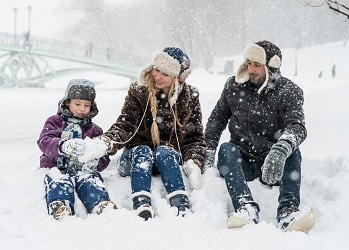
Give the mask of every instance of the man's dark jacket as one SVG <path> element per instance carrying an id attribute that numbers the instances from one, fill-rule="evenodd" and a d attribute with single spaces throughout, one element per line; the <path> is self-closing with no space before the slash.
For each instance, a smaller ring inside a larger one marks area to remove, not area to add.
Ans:
<path id="1" fill-rule="evenodd" d="M 239 147 L 244 158 L 263 161 L 270 150 L 272 145 L 281 139 L 289 142 L 294 150 L 304 141 L 307 135 L 303 108 L 304 98 L 302 89 L 285 77 L 280 76 L 273 84 L 268 84 L 267 88 L 260 94 L 257 93 L 258 87 L 250 81 L 241 84 L 237 84 L 234 77 L 229 78 L 226 83 L 220 97 L 208 120 L 205 131 L 205 139 L 207 144 L 207 148 L 214 150 L 217 148 L 221 135 L 229 122 L 230 141 Z"/>

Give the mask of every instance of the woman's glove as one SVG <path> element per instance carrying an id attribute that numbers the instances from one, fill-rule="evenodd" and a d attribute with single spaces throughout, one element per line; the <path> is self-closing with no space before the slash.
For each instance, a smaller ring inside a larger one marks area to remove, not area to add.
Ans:
<path id="1" fill-rule="evenodd" d="M 63 142 L 60 147 L 61 152 L 66 155 L 69 156 L 77 157 L 84 154 L 85 150 L 85 143 L 83 139 L 75 138 L 74 139 L 70 139 Z"/>
<path id="2" fill-rule="evenodd" d="M 273 145 L 270 151 L 264 161 L 264 163 L 262 167 L 262 180 L 268 184 L 274 184 L 279 181 L 281 180 L 283 174 L 285 162 L 288 157 L 292 154 L 292 149 L 291 144 L 284 140 L 279 141 Z"/>
<path id="3" fill-rule="evenodd" d="M 205 171 L 210 168 L 213 168 L 214 167 L 215 155 L 215 150 L 209 149 L 207 149 L 205 154 L 204 167 L 204 171 Z"/>
<path id="4" fill-rule="evenodd" d="M 183 169 L 183 170 L 186 176 L 188 177 L 191 188 L 195 189 L 199 189 L 201 188 L 203 184 L 201 170 L 197 164 L 192 160 L 189 160 L 184 164 Z"/>
<path id="5" fill-rule="evenodd" d="M 98 159 L 107 154 L 107 151 L 108 147 L 105 141 L 99 137 L 92 139 L 88 137 L 86 137 L 85 140 L 85 150 L 84 154 L 80 155 L 78 158 L 79 162 L 84 163 L 85 163 L 89 162 L 94 159 Z"/>

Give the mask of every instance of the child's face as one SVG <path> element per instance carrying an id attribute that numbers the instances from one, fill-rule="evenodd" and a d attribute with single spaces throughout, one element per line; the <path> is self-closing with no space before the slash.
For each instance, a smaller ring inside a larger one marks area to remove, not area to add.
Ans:
<path id="1" fill-rule="evenodd" d="M 87 115 L 89 114 L 91 107 L 91 101 L 84 100 L 80 99 L 69 99 L 71 100 L 67 100 L 66 104 L 73 115 L 78 118 L 83 118 Z"/>

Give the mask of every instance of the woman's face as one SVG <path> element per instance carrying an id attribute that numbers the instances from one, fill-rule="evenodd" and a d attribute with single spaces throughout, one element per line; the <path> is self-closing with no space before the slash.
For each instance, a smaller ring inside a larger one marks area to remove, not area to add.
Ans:
<path id="1" fill-rule="evenodd" d="M 171 87 L 174 81 L 174 77 L 170 76 L 155 68 L 152 70 L 152 74 L 154 78 L 156 84 L 156 88 L 163 91 L 164 93 L 169 94 Z"/>

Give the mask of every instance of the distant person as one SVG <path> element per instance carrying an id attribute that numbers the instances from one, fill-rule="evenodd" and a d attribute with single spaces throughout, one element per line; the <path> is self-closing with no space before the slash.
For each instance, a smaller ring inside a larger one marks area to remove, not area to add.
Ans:
<path id="1" fill-rule="evenodd" d="M 228 78 L 221 95 L 206 124 L 205 136 L 207 147 L 205 163 L 205 169 L 209 168 L 214 166 L 216 149 L 220 140 L 221 135 L 229 122 L 230 141 L 222 144 L 219 148 L 217 166 L 220 174 L 225 180 L 235 211 L 229 215 L 227 222 L 228 228 L 235 228 L 243 226 L 249 223 L 259 223 L 259 206 L 253 198 L 247 182 L 259 178 L 262 183 L 270 187 L 279 186 L 279 204 L 276 216 L 279 228 L 286 231 L 294 230 L 307 231 L 313 227 L 316 219 L 314 211 L 307 207 L 300 211 L 301 160 L 302 161 L 299 145 L 305 140 L 307 133 L 305 126 L 303 107 L 304 98 L 302 89 L 288 79 L 282 76 L 280 70 L 282 55 L 280 49 L 270 41 L 260 41 L 252 44 L 248 44 L 243 53 L 244 61 L 237 71 L 237 75 Z"/>
<path id="2" fill-rule="evenodd" d="M 93 48 L 94 47 L 92 42 L 90 42 L 89 45 L 89 56 L 91 56 L 92 58 Z"/>
<path id="3" fill-rule="evenodd" d="M 177 216 L 183 216 L 190 211 L 190 205 L 181 170 L 183 166 L 184 174 L 188 176 L 190 186 L 195 189 L 202 188 L 202 169 L 204 161 L 205 143 L 203 132 L 202 117 L 198 90 L 184 81 L 191 72 L 189 58 L 180 48 L 168 47 L 155 53 L 152 63 L 142 70 L 138 81 L 131 84 L 119 117 L 109 130 L 95 139 L 96 143 L 94 150 L 98 151 L 99 145 L 109 148 L 105 153 L 114 154 L 119 150 L 124 149 L 120 158 L 118 169 L 121 176 L 130 176 L 131 182 L 133 207 L 137 215 L 147 220 L 154 217 L 154 212 L 151 201 L 151 187 L 152 175 L 160 175 L 165 188 L 170 206 L 174 208 Z M 81 157 L 89 159 L 89 151 Z M 101 156 L 98 154 L 91 154 L 90 158 Z"/>
<path id="4" fill-rule="evenodd" d="M 84 47 L 85 51 L 85 55 L 86 57 L 89 56 L 89 44 L 90 43 L 86 42 Z"/>
<path id="5" fill-rule="evenodd" d="M 110 60 L 111 58 L 111 48 L 109 47 L 108 46 L 106 50 L 107 60 Z"/>
<path id="6" fill-rule="evenodd" d="M 88 213 L 92 213 L 101 214 L 106 207 L 116 208 L 113 202 L 111 202 L 103 180 L 99 172 L 105 169 L 108 165 L 110 161 L 109 156 L 93 159 L 83 164 L 78 161 L 78 156 L 82 155 L 85 151 L 85 138 L 98 136 L 103 132 L 101 128 L 92 122 L 92 118 L 99 114 L 95 100 L 96 93 L 94 83 L 90 81 L 82 79 L 73 79 L 69 83 L 65 92 L 65 96 L 60 100 L 57 114 L 48 118 L 45 123 L 37 143 L 43 154 L 40 158 L 40 168 L 50 168 L 49 172 L 45 177 L 46 200 L 48 213 L 58 220 L 65 216 L 74 214 L 74 206 L 75 202 L 74 193 L 74 189 L 84 205 Z"/>
<path id="7" fill-rule="evenodd" d="M 335 78 L 336 74 L 336 65 L 333 65 L 332 70 L 332 78 Z"/>
<path id="8" fill-rule="evenodd" d="M 24 42 L 23 46 L 25 50 L 26 49 L 31 50 L 30 37 L 30 33 L 29 31 L 25 33 L 24 36 Z"/>

